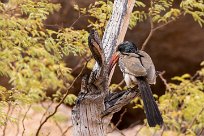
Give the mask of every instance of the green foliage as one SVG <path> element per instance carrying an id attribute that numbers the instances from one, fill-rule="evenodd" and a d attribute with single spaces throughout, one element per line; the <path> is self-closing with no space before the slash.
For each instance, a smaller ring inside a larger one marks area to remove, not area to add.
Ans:
<path id="1" fill-rule="evenodd" d="M 169 83 L 169 85 L 171 89 L 171 91 L 169 91 L 159 99 L 160 103 L 160 108 L 163 112 L 164 119 L 166 126 L 167 127 L 171 130 L 178 131 L 176 132 L 182 133 L 191 134 L 195 135 L 199 133 L 204 126 L 204 105 L 203 107 L 204 99 L 204 83 L 203 72 L 201 72 L 204 68 L 197 72 L 200 74 L 196 74 L 195 77 L 192 77 L 188 74 L 184 74 L 183 76 L 179 77 L 177 76 L 172 79 L 180 83 Z"/>
<path id="2" fill-rule="evenodd" d="M 204 105 L 203 107 L 204 99 L 204 68 L 203 66 L 192 78 L 189 74 L 185 74 L 181 76 L 177 76 L 171 79 L 176 83 L 169 83 L 168 85 L 170 89 L 166 91 L 166 93 L 159 98 L 159 108 L 162 113 L 163 118 L 164 120 L 165 128 L 164 135 L 166 135 L 170 132 L 172 132 L 171 136 L 174 133 L 176 135 L 182 134 L 191 135 L 198 135 L 203 128 L 204 126 Z M 141 133 L 146 132 L 151 133 L 149 132 L 153 133 L 152 129 L 153 128 L 144 127 L 143 131 L 139 132 Z M 135 109 L 136 108 L 141 108 L 141 104 L 136 103 Z M 141 100 L 138 98 L 134 98 L 133 103 L 139 102 L 137 101 Z M 154 130 L 156 131 L 156 129 L 153 129 Z"/>
<path id="3" fill-rule="evenodd" d="M 54 30 L 48 29 L 44 23 L 47 16 L 55 12 L 58 12 L 61 7 L 59 4 L 54 4 L 46 0 L 39 0 L 35 1 L 31 0 L 10 0 L 9 3 L 5 4 L 0 3 L 0 72 L 0 76 L 9 78 L 9 83 L 12 87 L 12 89 L 8 89 L 0 85 L 0 97 L 1 103 L 14 103 L 18 105 L 32 104 L 47 99 L 51 99 L 46 95 L 46 91 L 55 90 L 61 91 L 65 89 L 65 82 L 70 82 L 74 79 L 71 73 L 71 68 L 69 68 L 65 65 L 63 57 L 67 56 L 71 54 L 78 55 L 82 55 L 86 54 L 87 56 L 91 53 L 88 50 L 87 42 L 88 32 L 84 30 L 75 30 L 72 28 L 65 28 Z M 74 96 L 66 98 L 68 104 L 73 104 Z M 0 108 L 0 113 L 2 117 L 6 114 Z"/>
<path id="4" fill-rule="evenodd" d="M 196 22 L 198 22 L 201 27 L 204 23 L 204 1 L 200 0 L 199 1 L 193 0 L 182 0 L 180 4 L 180 7 L 176 8 L 173 7 L 174 0 L 156 0 L 151 3 L 151 6 L 149 14 L 152 18 L 153 22 L 158 23 L 166 23 L 169 21 L 174 20 L 180 16 L 183 15 L 189 14 L 193 17 Z"/>
<path id="5" fill-rule="evenodd" d="M 133 11 L 131 15 L 129 25 L 129 29 L 133 29 L 139 22 L 143 22 L 147 19 L 148 13 L 145 12 L 144 9 L 146 6 L 143 2 L 136 0 L 135 3 L 135 7 L 140 10 L 137 10 Z"/>
<path id="6" fill-rule="evenodd" d="M 91 18 L 89 19 L 88 20 L 89 24 L 88 27 L 91 27 L 95 29 L 96 30 L 98 30 L 99 34 L 102 35 L 102 31 L 103 33 L 105 27 L 107 23 L 109 18 L 110 18 L 112 12 L 112 8 L 113 4 L 112 2 L 108 0 L 107 2 L 101 1 L 97 1 L 94 3 L 89 5 L 88 8 L 79 8 L 78 4 L 73 7 L 78 11 L 84 16 L 88 16 Z"/>
<path id="7" fill-rule="evenodd" d="M 185 0 L 181 2 L 180 7 L 184 10 L 184 14 L 189 14 L 193 17 L 196 22 L 198 22 L 201 27 L 202 27 L 202 26 L 204 23 L 204 1 L 202 0 L 197 0 L 199 1 L 193 0 Z"/>
<path id="8" fill-rule="evenodd" d="M 163 22 L 161 23 L 166 23 L 171 20 L 175 20 L 181 13 L 180 9 L 176 9 L 171 6 L 173 6 L 173 2 L 175 1 L 171 0 L 155 0 L 155 1 L 151 3 L 150 12 L 151 13 L 149 13 L 152 18 L 152 21 L 158 23 Z"/>
<path id="9" fill-rule="evenodd" d="M 77 98 L 75 95 L 71 94 L 70 94 L 65 98 L 64 102 L 65 104 L 74 105 Z"/>

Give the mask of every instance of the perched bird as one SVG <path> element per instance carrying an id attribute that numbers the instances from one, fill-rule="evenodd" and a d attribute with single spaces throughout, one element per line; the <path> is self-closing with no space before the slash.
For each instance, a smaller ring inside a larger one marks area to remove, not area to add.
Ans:
<path id="1" fill-rule="evenodd" d="M 110 67 L 113 67 L 117 62 L 119 59 L 119 66 L 122 72 L 123 72 L 123 76 L 127 86 L 130 87 L 137 85 L 138 85 L 144 105 L 144 108 L 148 123 L 150 127 L 153 127 L 157 125 L 161 125 L 163 124 L 163 120 L 157 105 L 153 97 L 149 83 L 150 84 L 155 84 L 156 82 L 156 76 L 155 67 L 152 61 L 150 56 L 145 52 L 138 49 L 134 43 L 127 41 L 125 41 L 118 46 L 117 51 L 113 56 L 110 62 Z"/>

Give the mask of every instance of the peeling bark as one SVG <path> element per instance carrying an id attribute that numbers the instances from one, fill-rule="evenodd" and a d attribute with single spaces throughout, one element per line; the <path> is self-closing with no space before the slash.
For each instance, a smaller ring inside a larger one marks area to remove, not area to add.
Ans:
<path id="1" fill-rule="evenodd" d="M 117 44 L 123 41 L 125 35 L 127 30 L 131 13 L 135 2 L 135 0 L 115 0 L 114 2 L 112 15 L 105 30 L 102 42 L 100 40 L 97 36 L 92 33 L 89 38 L 90 43 L 89 44 L 90 49 L 91 47 L 92 54 L 96 56 L 94 57 L 99 65 L 95 65 L 95 67 L 90 76 L 85 76 L 82 81 L 81 88 L 76 104 L 72 111 L 72 119 L 74 131 L 74 136 L 105 136 L 107 131 L 107 127 L 109 124 L 113 114 L 121 109 L 125 105 L 129 103 L 137 94 L 137 89 L 133 89 L 117 93 L 110 93 L 108 87 L 109 89 L 109 82 L 111 79 L 112 75 L 108 75 L 109 73 L 109 62 L 112 55 L 115 50 Z"/>

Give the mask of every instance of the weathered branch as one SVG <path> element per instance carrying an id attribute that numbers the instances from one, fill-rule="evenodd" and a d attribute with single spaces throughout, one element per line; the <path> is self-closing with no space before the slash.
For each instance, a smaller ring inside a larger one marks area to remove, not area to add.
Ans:
<path id="1" fill-rule="evenodd" d="M 128 28 L 130 17 L 132 11 L 134 6 L 135 0 L 115 0 L 114 2 L 112 15 L 106 27 L 103 37 L 102 42 L 102 47 L 103 45 L 104 53 L 107 61 L 107 63 L 115 50 L 116 46 L 124 40 L 125 35 Z"/>
<path id="2" fill-rule="evenodd" d="M 101 41 L 99 37 L 97 32 L 95 30 L 91 30 L 90 33 L 89 37 L 88 38 L 88 43 L 90 44 L 88 44 L 91 51 L 95 60 L 96 60 L 100 67 L 104 64 L 104 58 L 105 60 L 104 56 L 103 49 L 101 46 Z"/>
<path id="3" fill-rule="evenodd" d="M 105 101 L 105 110 L 102 114 L 102 116 L 107 116 L 108 114 L 112 114 L 119 111 L 122 107 L 126 105 L 134 98 L 139 95 L 139 90 L 135 88 L 133 88 L 131 89 L 119 92 L 113 93 L 109 95 L 106 96 Z"/>
<path id="4" fill-rule="evenodd" d="M 116 47 L 119 43 L 123 41 L 125 35 L 129 24 L 130 14 L 132 11 L 135 1 L 136 0 L 115 0 L 114 2 L 112 15 L 109 21 L 104 34 L 102 42 L 100 40 L 97 35 L 95 31 L 91 31 L 89 38 L 89 46 L 92 53 L 97 63 L 89 77 L 85 76 L 82 81 L 81 88 L 76 104 L 72 111 L 72 117 L 74 136 L 102 136 L 106 135 L 107 127 L 112 117 L 113 113 L 117 112 L 137 95 L 136 89 L 132 89 L 127 91 L 123 91 L 118 93 L 109 94 L 109 82 L 112 76 L 109 71 L 109 62 L 111 57 L 114 52 Z"/>

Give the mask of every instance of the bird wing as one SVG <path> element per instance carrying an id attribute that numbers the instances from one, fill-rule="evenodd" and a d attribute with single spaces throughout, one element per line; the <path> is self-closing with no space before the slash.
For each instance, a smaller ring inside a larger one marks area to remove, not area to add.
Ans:
<path id="1" fill-rule="evenodd" d="M 121 64 L 124 68 L 124 72 L 131 75 L 138 77 L 139 76 L 145 76 L 147 75 L 147 71 L 146 70 L 142 65 L 139 59 L 136 57 L 132 55 L 122 55 L 120 58 L 120 63 L 123 63 Z"/>
<path id="2" fill-rule="evenodd" d="M 145 52 L 143 51 L 139 51 L 138 54 L 133 53 L 129 53 L 127 54 L 121 55 L 120 60 L 122 66 L 123 64 L 124 69 L 123 71 L 128 74 L 132 75 L 136 77 L 142 76 L 146 76 L 147 80 L 149 84 L 155 84 L 156 82 L 156 76 L 155 67 L 150 56 Z"/>
<path id="3" fill-rule="evenodd" d="M 149 84 L 155 84 L 156 82 L 156 74 L 155 67 L 151 58 L 147 53 L 143 51 L 139 51 L 139 54 L 143 56 L 142 58 L 141 56 L 141 60 L 143 65 L 147 72 L 147 80 Z"/>

